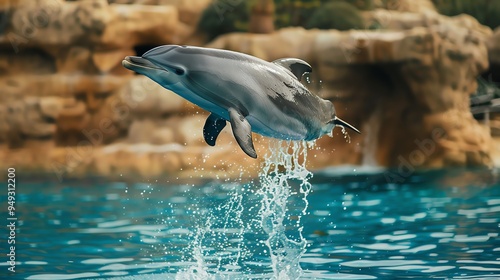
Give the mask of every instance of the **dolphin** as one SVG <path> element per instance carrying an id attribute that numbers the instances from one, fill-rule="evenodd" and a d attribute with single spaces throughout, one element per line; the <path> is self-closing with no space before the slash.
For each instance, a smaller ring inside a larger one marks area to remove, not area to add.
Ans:
<path id="1" fill-rule="evenodd" d="M 234 137 L 241 148 L 251 158 L 257 158 L 252 139 L 252 131 L 264 136 L 287 140 L 314 140 L 326 134 L 331 135 L 334 126 L 347 127 L 359 133 L 356 128 L 337 117 L 332 103 L 310 92 L 300 81 L 304 73 L 312 72 L 311 66 L 305 61 L 295 58 L 284 58 L 269 62 L 247 54 L 225 50 L 188 46 L 164 45 L 149 50 L 141 56 L 126 56 L 121 64 L 126 68 L 149 77 L 163 87 L 172 91 L 189 101 L 210 112 L 203 129 L 204 138 L 208 145 L 214 146 L 217 138 L 228 120 L 231 125 Z"/>

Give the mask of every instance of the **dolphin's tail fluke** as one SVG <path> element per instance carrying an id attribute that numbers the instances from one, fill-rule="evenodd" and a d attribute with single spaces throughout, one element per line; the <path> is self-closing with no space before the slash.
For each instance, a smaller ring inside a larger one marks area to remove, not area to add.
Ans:
<path id="1" fill-rule="evenodd" d="M 337 117 L 336 117 L 331 121 L 330 122 L 332 123 L 336 125 L 336 126 L 340 126 L 349 128 L 360 134 L 360 131 L 356 128 L 350 124 L 341 119 Z"/>

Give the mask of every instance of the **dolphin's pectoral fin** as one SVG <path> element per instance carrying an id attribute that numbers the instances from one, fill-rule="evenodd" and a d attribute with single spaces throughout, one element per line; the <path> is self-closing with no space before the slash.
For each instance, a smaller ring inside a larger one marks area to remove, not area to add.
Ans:
<path id="1" fill-rule="evenodd" d="M 300 81 L 304 73 L 308 73 L 312 72 L 312 67 L 306 62 L 300 59 L 294 58 L 282 58 L 284 59 L 279 59 L 272 62 L 276 64 L 277 64 L 287 69 L 295 75 L 299 81 Z"/>
<path id="2" fill-rule="evenodd" d="M 204 138 L 207 144 L 211 146 L 214 146 L 217 138 L 220 133 L 222 130 L 226 125 L 226 120 L 213 113 L 207 118 L 207 119 L 204 126 L 203 131 Z"/>
<path id="3" fill-rule="evenodd" d="M 251 128 L 250 124 L 240 112 L 233 108 L 229 108 L 228 110 L 230 118 L 231 127 L 235 138 L 237 142 L 243 151 L 248 155 L 253 158 L 257 158 L 257 154 L 254 148 L 252 139 Z"/>

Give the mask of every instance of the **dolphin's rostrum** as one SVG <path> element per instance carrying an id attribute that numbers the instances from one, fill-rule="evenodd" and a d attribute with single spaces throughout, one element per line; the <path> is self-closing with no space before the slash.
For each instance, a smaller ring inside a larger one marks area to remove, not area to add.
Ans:
<path id="1" fill-rule="evenodd" d="M 294 58 L 285 58 L 270 62 L 242 53 L 224 50 L 188 46 L 166 45 L 153 48 L 140 57 L 128 56 L 121 62 L 124 67 L 147 76 L 159 84 L 211 113 L 207 119 L 203 129 L 204 138 L 209 145 L 213 146 L 220 132 L 226 125 L 226 121 L 230 122 L 234 136 L 244 152 L 251 157 L 257 158 L 252 139 L 252 131 L 268 137 L 290 140 L 313 140 L 330 133 L 336 125 L 350 128 L 359 133 L 357 129 L 337 117 L 332 103 L 311 93 L 300 81 L 303 74 L 313 70 L 306 61 Z"/>

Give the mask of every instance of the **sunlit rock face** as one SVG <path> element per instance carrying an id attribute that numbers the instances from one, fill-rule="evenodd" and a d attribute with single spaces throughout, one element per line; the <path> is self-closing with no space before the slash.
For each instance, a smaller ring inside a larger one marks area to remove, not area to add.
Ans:
<path id="1" fill-rule="evenodd" d="M 469 96 L 476 88 L 475 77 L 488 68 L 488 48 L 494 59 L 498 46 L 490 30 L 467 15 L 450 18 L 438 15 L 430 2 L 415 6 L 413 1 L 389 1 L 388 10 L 378 9 L 363 14 L 367 22 L 379 30 L 341 32 L 285 28 L 270 34 L 228 34 L 206 44 L 203 35 L 196 32 L 196 25 L 202 10 L 210 4 L 210 0 L 95 0 L 73 1 L 51 0 L 24 0 L 0 2 L 0 166 L 7 167 L 11 165 L 35 172 L 44 172 L 59 179 L 92 175 L 120 178 L 164 178 L 169 176 L 192 177 L 210 176 L 219 178 L 255 175 L 267 148 L 268 139 L 256 136 L 255 142 L 259 160 L 248 159 L 239 150 L 227 127 L 219 137 L 217 147 L 209 147 L 203 142 L 202 129 L 206 113 L 146 78 L 132 73 L 121 66 L 123 57 L 142 53 L 155 46 L 165 44 L 188 44 L 228 49 L 247 53 L 269 60 L 285 57 L 299 57 L 313 64 L 310 89 L 325 98 L 333 101 L 340 117 L 361 129 L 362 135 L 350 135 L 350 144 L 336 128 L 334 138 L 323 137 L 308 157 L 310 167 L 317 168 L 340 164 L 365 164 L 397 167 L 404 171 L 396 179 L 402 179 L 419 167 L 466 166 L 487 166 L 491 164 L 491 139 L 488 131 L 472 118 L 469 108 Z"/>

